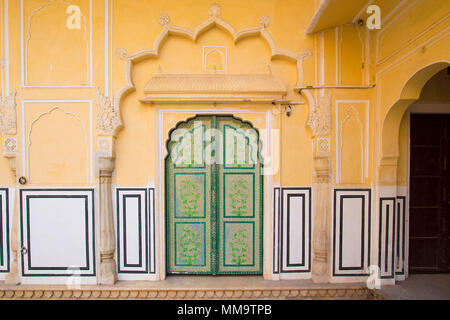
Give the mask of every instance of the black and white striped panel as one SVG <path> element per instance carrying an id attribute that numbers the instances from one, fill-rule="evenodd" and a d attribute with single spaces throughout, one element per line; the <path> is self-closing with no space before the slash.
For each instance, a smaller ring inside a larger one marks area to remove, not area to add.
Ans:
<path id="1" fill-rule="evenodd" d="M 396 220 L 396 211 L 397 199 L 393 197 L 389 198 L 380 198 L 379 217 L 379 241 L 378 260 L 381 279 L 391 279 L 395 277 L 395 269 L 394 264 L 395 256 L 396 228 L 395 224 Z"/>
<path id="2" fill-rule="evenodd" d="M 95 250 L 94 227 L 94 190 L 90 189 L 24 189 L 20 191 L 21 235 L 21 244 L 23 249 L 22 260 L 22 276 L 27 277 L 50 277 L 95 276 Z"/>
<path id="3" fill-rule="evenodd" d="M 280 224 L 281 250 L 281 264 L 280 273 L 306 273 L 311 271 L 311 188 L 283 188 L 281 198 L 281 207 L 282 211 Z"/>
<path id="4" fill-rule="evenodd" d="M 117 189 L 116 193 L 117 223 L 118 273 L 149 273 L 149 241 L 148 237 L 149 233 L 148 208 L 148 198 L 147 189 L 144 188 L 140 189 Z"/>
<path id="5" fill-rule="evenodd" d="M 10 258 L 9 249 L 9 202 L 8 189 L 0 189 L 0 273 L 5 273 L 9 272 L 9 262 Z"/>
<path id="6" fill-rule="evenodd" d="M 398 196 L 397 199 L 396 224 L 396 251 L 395 249 L 396 255 L 396 264 L 395 269 L 396 275 L 405 275 L 405 252 L 406 240 L 405 236 L 406 228 L 406 196 Z"/>
<path id="7" fill-rule="evenodd" d="M 363 276 L 368 275 L 370 260 L 370 230 L 371 208 L 371 189 L 336 189 L 334 193 L 333 241 L 333 276 Z"/>
<path id="8" fill-rule="evenodd" d="M 273 274 L 279 274 L 280 270 L 279 271 L 280 263 L 280 249 L 279 251 L 280 245 L 280 228 L 281 212 L 280 208 L 281 202 L 281 188 L 277 187 L 273 189 Z"/>

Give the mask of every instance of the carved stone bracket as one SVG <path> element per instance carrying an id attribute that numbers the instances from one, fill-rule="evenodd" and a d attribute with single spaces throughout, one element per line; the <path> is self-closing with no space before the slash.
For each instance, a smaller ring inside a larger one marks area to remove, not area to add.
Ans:
<path id="1" fill-rule="evenodd" d="M 16 167 L 17 155 L 17 138 L 15 137 L 11 137 L 7 136 L 3 138 L 3 157 L 5 157 L 8 161 L 11 170 L 15 179 L 16 176 L 16 172 L 17 166 Z"/>
<path id="2" fill-rule="evenodd" d="M 16 90 L 14 90 L 10 96 L 4 97 L 0 97 L 0 131 L 3 136 L 8 135 L 16 135 Z"/>
<path id="3" fill-rule="evenodd" d="M 104 95 L 98 88 L 97 90 L 97 125 L 98 133 L 101 135 L 115 136 L 118 130 L 122 127 L 122 123 L 120 113 L 118 106 L 111 102 L 109 98 Z"/>
<path id="4" fill-rule="evenodd" d="M 98 145 L 97 160 L 97 164 L 99 180 L 99 201 L 100 223 L 100 283 L 106 285 L 112 285 L 117 281 L 117 277 L 115 256 L 116 244 L 115 246 L 114 222 L 111 185 L 111 179 L 115 166 L 114 136 L 99 138 Z"/>
<path id="5" fill-rule="evenodd" d="M 308 119 L 306 125 L 311 128 L 314 137 L 319 136 L 329 136 L 331 133 L 331 97 L 331 93 L 327 94 L 321 98 L 318 105 L 314 104 L 314 99 L 309 91 L 305 90 L 305 94 L 307 95 L 310 105 L 310 109 Z"/>

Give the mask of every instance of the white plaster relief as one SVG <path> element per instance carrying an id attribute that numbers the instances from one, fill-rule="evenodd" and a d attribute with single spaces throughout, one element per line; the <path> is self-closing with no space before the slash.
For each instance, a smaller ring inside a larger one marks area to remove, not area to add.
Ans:
<path id="1" fill-rule="evenodd" d="M 213 72 L 222 71 L 227 71 L 227 47 L 223 46 L 204 46 L 203 49 L 203 70 L 206 71 L 215 71 Z M 218 54 L 221 58 L 222 62 L 220 65 L 216 65 L 215 64 L 213 68 L 207 67 L 210 65 L 209 61 L 209 57 L 214 54 Z"/>
<path id="2" fill-rule="evenodd" d="M 125 64 L 125 76 L 126 84 L 119 89 L 115 96 L 114 103 L 115 109 L 119 110 L 119 106 L 122 99 L 127 93 L 136 89 L 131 77 L 131 72 L 133 64 L 144 59 L 159 58 L 159 52 L 163 42 L 171 35 L 187 38 L 195 42 L 201 34 L 213 27 L 217 27 L 229 33 L 233 38 L 235 43 L 246 38 L 258 36 L 263 38 L 269 45 L 271 52 L 271 59 L 286 59 L 297 63 L 297 81 L 295 88 L 301 87 L 303 82 L 303 61 L 312 55 L 311 50 L 306 49 L 299 54 L 291 51 L 278 49 L 272 37 L 266 29 L 268 22 L 267 18 L 261 19 L 263 25 L 242 29 L 244 30 L 237 31 L 228 23 L 220 17 L 221 11 L 219 5 L 215 4 L 209 9 L 210 17 L 201 23 L 193 30 L 182 27 L 171 25 L 169 17 L 163 19 L 164 24 L 168 20 L 154 42 L 153 48 L 149 49 L 145 49 L 129 54 L 124 58 Z"/>
<path id="3" fill-rule="evenodd" d="M 0 97 L 0 132 L 4 135 L 15 135 L 17 131 L 16 118 L 16 89 L 9 96 L 5 97 Z"/>
<path id="4" fill-rule="evenodd" d="M 16 138 L 12 138 L 8 137 L 3 139 L 3 154 L 6 155 L 13 154 L 17 152 L 17 140 Z"/>
<path id="5" fill-rule="evenodd" d="M 306 125 L 311 128 L 314 136 L 329 136 L 331 133 L 331 93 L 327 94 L 320 98 L 319 104 L 317 106 L 314 102 L 314 99 L 309 91 L 304 91 L 308 98 L 310 106 L 310 110 L 308 118 Z"/>
<path id="6" fill-rule="evenodd" d="M 119 128 L 122 126 L 120 112 L 117 107 L 118 106 L 111 103 L 110 99 L 103 94 L 98 88 L 97 91 L 97 128 L 100 134 L 114 136 Z"/>

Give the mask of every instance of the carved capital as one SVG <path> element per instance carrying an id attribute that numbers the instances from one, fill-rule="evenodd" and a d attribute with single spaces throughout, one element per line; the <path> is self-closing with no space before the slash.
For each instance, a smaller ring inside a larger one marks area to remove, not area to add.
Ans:
<path id="1" fill-rule="evenodd" d="M 122 124 L 119 107 L 115 104 L 111 102 L 109 98 L 104 95 L 98 88 L 97 91 L 97 129 L 100 135 L 115 136 L 117 132 L 122 126 Z"/>
<path id="2" fill-rule="evenodd" d="M 115 158 L 103 157 L 99 156 L 101 157 L 98 157 L 98 166 L 99 176 L 100 178 L 111 177 L 113 172 L 115 168 Z M 104 182 L 108 182 L 105 179 Z"/>
<path id="3" fill-rule="evenodd" d="M 10 169 L 12 172 L 14 176 L 16 176 L 17 162 L 17 139 L 14 137 L 5 137 L 3 140 L 3 157 L 7 159 Z"/>
<path id="4" fill-rule="evenodd" d="M 4 97 L 0 97 L 0 132 L 4 135 L 15 135 L 17 131 L 16 126 L 16 90 L 14 90 L 10 96 Z"/>
<path id="5" fill-rule="evenodd" d="M 315 182 L 322 183 L 329 183 L 330 181 L 330 166 L 331 168 L 330 159 L 330 153 L 326 152 L 322 152 L 324 153 L 317 153 L 314 157 L 313 165 L 314 163 Z"/>
<path id="6" fill-rule="evenodd" d="M 309 95 L 310 110 L 306 126 L 311 128 L 314 137 L 319 136 L 329 136 L 331 133 L 332 124 L 331 113 L 331 94 L 328 94 L 322 97 L 318 105 L 315 104 L 311 94 L 308 91 Z"/>
<path id="7" fill-rule="evenodd" d="M 113 172 L 115 168 L 115 139 L 112 135 L 98 138 L 98 149 L 96 154 L 98 175 L 100 178 L 107 177 L 111 177 Z"/>

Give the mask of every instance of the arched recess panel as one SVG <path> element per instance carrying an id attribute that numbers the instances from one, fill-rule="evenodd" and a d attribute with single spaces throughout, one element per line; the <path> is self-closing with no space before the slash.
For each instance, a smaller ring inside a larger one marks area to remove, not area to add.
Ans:
<path id="1" fill-rule="evenodd" d="M 53 87 L 78 86 L 91 86 L 91 30 L 92 20 L 91 16 L 92 0 L 21 0 L 22 56 L 22 85 L 27 86 L 49 86 Z"/>
<path id="2" fill-rule="evenodd" d="M 92 140 L 92 125 L 90 120 L 92 116 L 92 101 L 82 101 L 72 102 L 62 101 L 24 101 L 22 105 L 23 120 L 22 133 L 22 164 L 29 184 L 39 185 L 68 186 L 66 185 L 80 186 L 90 185 L 93 183 Z"/>
<path id="3" fill-rule="evenodd" d="M 337 100 L 335 112 L 335 131 L 336 177 L 336 183 L 344 185 L 355 184 L 363 184 L 369 179 L 369 101 L 361 100 Z"/>

